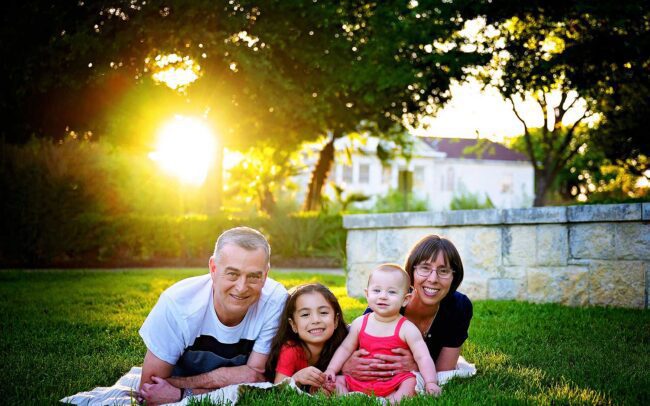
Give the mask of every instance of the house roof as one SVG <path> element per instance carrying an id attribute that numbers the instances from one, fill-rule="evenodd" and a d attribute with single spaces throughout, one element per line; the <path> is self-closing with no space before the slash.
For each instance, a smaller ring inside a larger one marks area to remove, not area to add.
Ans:
<path id="1" fill-rule="evenodd" d="M 440 152 L 445 153 L 447 158 L 459 158 L 503 161 L 528 161 L 528 158 L 523 154 L 508 148 L 500 144 L 484 139 L 481 140 L 473 139 L 449 138 L 419 137 L 422 141 L 434 150 Z M 469 151 L 465 151 L 467 147 Z M 469 147 L 477 147 L 475 148 L 468 148 Z M 480 146 L 478 146 L 480 140 Z"/>

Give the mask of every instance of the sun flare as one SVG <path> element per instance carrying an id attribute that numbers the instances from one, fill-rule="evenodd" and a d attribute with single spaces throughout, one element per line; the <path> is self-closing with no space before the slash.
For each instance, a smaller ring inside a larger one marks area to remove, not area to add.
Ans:
<path id="1" fill-rule="evenodd" d="M 158 163 L 164 171 L 179 178 L 184 183 L 199 186 L 203 184 L 214 161 L 216 150 L 216 140 L 209 127 L 202 121 L 195 118 L 177 116 L 162 126 L 158 134 L 156 150 L 150 153 L 149 157 Z"/>
<path id="2" fill-rule="evenodd" d="M 150 69 L 153 71 L 152 77 L 156 82 L 164 84 L 174 90 L 182 91 L 188 86 L 199 78 L 201 71 L 200 65 L 187 56 L 183 57 L 177 54 L 173 53 L 166 55 L 158 55 L 152 60 L 148 58 L 145 61 Z"/>

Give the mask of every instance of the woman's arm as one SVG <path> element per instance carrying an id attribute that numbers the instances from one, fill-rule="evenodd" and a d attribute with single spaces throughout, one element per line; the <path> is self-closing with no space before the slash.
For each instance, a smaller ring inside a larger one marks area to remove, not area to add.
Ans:
<path id="1" fill-rule="evenodd" d="M 438 372 L 452 370 L 456 369 L 457 364 L 462 346 L 457 348 L 449 347 L 442 347 L 438 357 L 435 363 Z"/>

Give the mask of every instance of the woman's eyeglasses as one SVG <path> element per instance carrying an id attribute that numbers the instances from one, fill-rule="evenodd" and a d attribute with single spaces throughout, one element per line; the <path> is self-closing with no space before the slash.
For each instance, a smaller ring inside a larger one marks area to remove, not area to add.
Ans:
<path id="1" fill-rule="evenodd" d="M 443 267 L 436 269 L 430 266 L 424 265 L 415 265 L 414 269 L 418 276 L 428 278 L 434 270 L 437 274 L 437 277 L 441 279 L 447 279 L 451 277 L 455 271 L 449 268 Z"/>

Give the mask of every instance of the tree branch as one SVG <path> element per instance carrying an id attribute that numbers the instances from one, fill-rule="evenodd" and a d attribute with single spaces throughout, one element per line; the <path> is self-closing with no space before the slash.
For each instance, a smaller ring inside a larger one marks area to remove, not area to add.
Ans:
<path id="1" fill-rule="evenodd" d="M 585 113 L 570 127 L 565 136 L 559 149 L 558 150 L 557 159 L 555 159 L 555 163 L 551 172 L 553 179 L 557 174 L 561 167 L 565 166 L 575 155 L 578 152 L 580 145 L 578 145 L 570 151 L 566 157 L 562 158 L 562 154 L 564 150 L 568 148 L 573 137 L 574 130 L 581 121 L 588 116 L 586 110 Z"/>
<path id="2" fill-rule="evenodd" d="M 564 103 L 565 103 L 568 96 L 568 93 L 563 91 L 561 94 L 561 99 L 559 104 L 554 110 L 555 115 L 554 116 L 554 128 L 560 128 L 562 123 L 562 120 L 565 114 L 568 110 L 563 107 Z"/>
<path id="3" fill-rule="evenodd" d="M 577 94 L 576 96 L 568 106 L 564 109 L 565 111 L 566 112 L 570 110 L 574 105 L 579 98 L 579 97 Z M 568 93 L 567 96 L 568 98 Z"/>
<path id="4" fill-rule="evenodd" d="M 524 128 L 524 137 L 528 153 L 530 159 L 534 169 L 538 169 L 538 166 L 533 147 L 528 127 L 526 123 L 520 115 L 517 110 L 513 96 L 510 96 L 509 99 L 511 103 L 512 109 L 517 119 L 523 124 Z"/>

